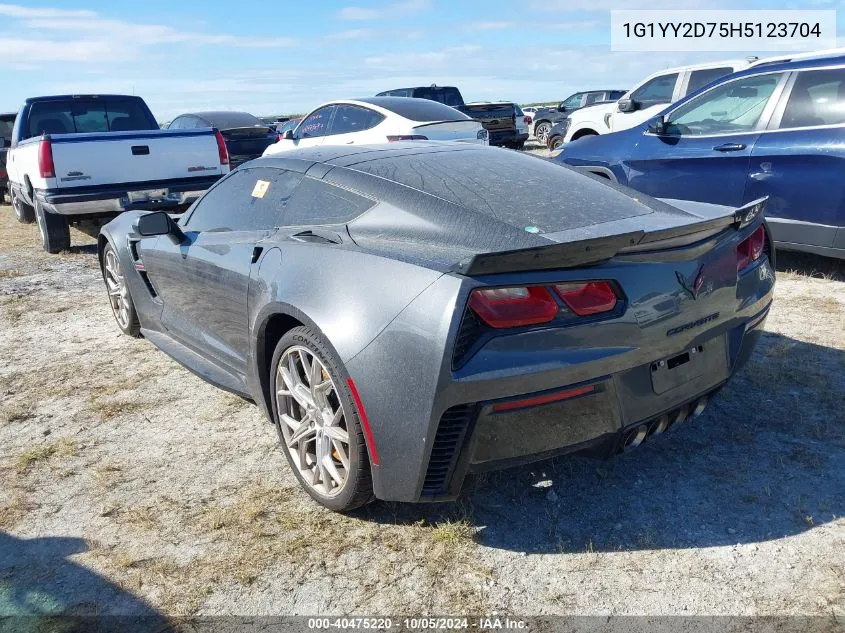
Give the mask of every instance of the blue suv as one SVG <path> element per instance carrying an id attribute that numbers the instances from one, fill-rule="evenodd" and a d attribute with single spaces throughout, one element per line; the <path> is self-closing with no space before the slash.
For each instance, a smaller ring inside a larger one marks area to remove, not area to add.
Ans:
<path id="1" fill-rule="evenodd" d="M 767 215 L 773 239 L 779 247 L 845 259 L 845 56 L 760 64 L 719 79 L 690 95 L 640 126 L 567 144 L 558 160 L 656 197 L 707 202 L 739 207 L 748 202 L 768 195 Z"/>

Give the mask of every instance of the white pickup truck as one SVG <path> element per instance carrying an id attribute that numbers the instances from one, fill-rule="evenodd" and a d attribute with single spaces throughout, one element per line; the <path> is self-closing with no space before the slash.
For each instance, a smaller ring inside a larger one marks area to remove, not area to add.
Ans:
<path id="1" fill-rule="evenodd" d="M 70 247 L 69 223 L 93 219 L 108 219 L 123 211 L 135 209 L 166 209 L 178 212 L 185 209 L 210 186 L 229 171 L 229 160 L 224 139 L 216 129 L 161 130 L 145 102 L 140 97 L 113 95 L 75 95 L 28 98 L 16 117 L 6 163 L 9 180 L 9 195 L 19 221 L 25 223 L 37 221 L 44 249 L 53 254 Z"/>

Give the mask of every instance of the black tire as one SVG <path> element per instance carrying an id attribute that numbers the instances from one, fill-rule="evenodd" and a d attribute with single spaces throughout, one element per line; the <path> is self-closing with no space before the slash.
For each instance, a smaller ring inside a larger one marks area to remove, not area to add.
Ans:
<path id="1" fill-rule="evenodd" d="M 123 286 L 124 293 L 120 296 L 125 302 L 125 314 L 120 314 L 120 310 L 116 305 L 117 297 L 113 297 L 110 291 L 110 281 L 111 273 L 106 268 L 112 254 L 117 265 L 116 271 L 122 276 L 122 270 L 119 263 L 119 258 L 116 251 L 109 242 L 104 249 L 101 270 L 111 309 L 116 322 L 119 328 L 124 334 L 134 338 L 141 338 L 140 324 L 132 297 L 127 286 Z M 126 283 L 124 278 L 121 283 Z"/>
<path id="2" fill-rule="evenodd" d="M 272 358 L 270 381 L 273 419 L 281 442 L 281 447 L 296 478 L 308 494 L 319 503 L 329 509 L 338 512 L 347 512 L 373 501 L 372 480 L 368 452 L 358 409 L 347 383 L 348 375 L 340 359 L 319 333 L 308 327 L 294 327 L 279 340 Z M 286 350 L 294 347 L 305 348 L 322 363 L 334 386 L 333 392 L 342 406 L 349 439 L 349 466 L 346 480 L 341 489 L 335 496 L 328 496 L 315 489 L 313 485 L 305 480 L 286 443 L 282 429 L 277 392 L 281 388 L 277 385 L 278 365 Z"/>
<path id="3" fill-rule="evenodd" d="M 66 217 L 48 212 L 44 208 L 36 199 L 35 204 L 35 215 L 38 225 L 42 243 L 44 250 L 53 255 L 70 248 L 70 240 L 69 225 Z"/>
<path id="4" fill-rule="evenodd" d="M 30 224 L 35 222 L 35 213 L 33 208 L 22 200 L 15 196 L 14 192 L 10 187 L 8 193 L 10 202 L 14 209 L 17 220 L 23 224 Z"/>
<path id="5" fill-rule="evenodd" d="M 519 142 L 514 145 L 514 149 L 518 151 L 523 151 L 525 148 L 525 142 Z"/>
<path id="6" fill-rule="evenodd" d="M 575 138 L 571 139 L 574 141 L 580 140 L 592 137 L 598 136 L 599 135 L 595 132 L 590 131 L 592 132 L 587 132 L 580 135 Z"/>
<path id="7" fill-rule="evenodd" d="M 534 134 L 538 141 L 545 145 L 549 133 L 552 127 L 551 123 L 548 121 L 542 121 L 536 125 L 534 129 Z"/>
<path id="8" fill-rule="evenodd" d="M 555 151 L 560 148 L 563 144 L 563 136 L 557 135 L 550 139 L 548 145 L 550 150 Z"/>

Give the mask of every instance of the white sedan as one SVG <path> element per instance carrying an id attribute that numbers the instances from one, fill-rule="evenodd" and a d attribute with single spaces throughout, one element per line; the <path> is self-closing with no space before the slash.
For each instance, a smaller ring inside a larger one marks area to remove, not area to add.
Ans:
<path id="1" fill-rule="evenodd" d="M 424 99 L 401 97 L 374 97 L 354 100 L 333 101 L 320 106 L 305 116 L 295 129 L 284 133 L 280 140 L 266 149 L 263 155 L 268 156 L 299 148 L 327 145 L 364 144 L 378 144 L 396 141 L 422 140 L 450 141 L 488 144 L 488 134 L 481 124 L 456 109 L 437 102 Z"/>

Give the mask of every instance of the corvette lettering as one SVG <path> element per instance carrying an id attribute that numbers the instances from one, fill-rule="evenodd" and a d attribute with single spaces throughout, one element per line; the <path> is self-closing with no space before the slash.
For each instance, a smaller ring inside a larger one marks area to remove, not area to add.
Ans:
<path id="1" fill-rule="evenodd" d="M 667 336 L 672 336 L 688 330 L 694 329 L 706 324 L 719 318 L 720 313 L 716 312 L 692 322 L 690 322 L 667 331 Z"/>

